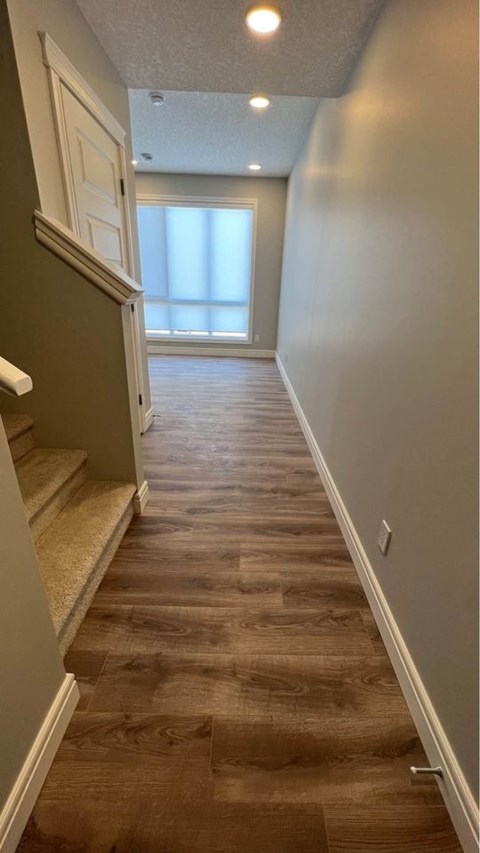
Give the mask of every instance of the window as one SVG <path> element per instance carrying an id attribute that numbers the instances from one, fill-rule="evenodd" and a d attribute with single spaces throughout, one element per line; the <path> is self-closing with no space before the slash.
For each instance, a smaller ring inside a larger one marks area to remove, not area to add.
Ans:
<path id="1" fill-rule="evenodd" d="M 144 290 L 147 337 L 225 341 L 250 342 L 251 292 L 255 203 L 250 201 L 232 203 L 199 201 L 155 200 L 146 202 L 140 201 L 138 211 L 142 279 Z"/>

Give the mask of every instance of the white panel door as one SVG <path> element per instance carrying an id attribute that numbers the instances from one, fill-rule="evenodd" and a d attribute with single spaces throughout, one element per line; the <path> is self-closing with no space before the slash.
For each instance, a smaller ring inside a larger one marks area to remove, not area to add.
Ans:
<path id="1" fill-rule="evenodd" d="M 77 217 L 76 229 L 81 237 L 107 260 L 131 273 L 123 192 L 122 155 L 120 146 L 66 87 L 61 85 L 61 94 L 64 111 L 66 133 Z"/>

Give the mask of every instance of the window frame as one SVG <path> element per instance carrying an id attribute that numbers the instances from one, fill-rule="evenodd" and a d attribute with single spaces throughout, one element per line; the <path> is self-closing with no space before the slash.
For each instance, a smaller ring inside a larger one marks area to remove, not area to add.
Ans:
<path id="1" fill-rule="evenodd" d="M 189 341 L 211 345 L 228 343 L 234 345 L 251 345 L 253 340 L 253 329 L 255 286 L 258 204 L 257 198 L 240 198 L 201 196 L 187 196 L 141 193 L 136 196 L 137 207 L 141 206 L 186 207 L 238 209 L 247 209 L 252 211 L 252 240 L 248 318 L 248 329 L 246 338 L 237 337 L 237 333 L 226 336 L 185 332 L 177 335 L 153 333 L 147 330 L 147 342 L 162 341 L 185 343 Z"/>

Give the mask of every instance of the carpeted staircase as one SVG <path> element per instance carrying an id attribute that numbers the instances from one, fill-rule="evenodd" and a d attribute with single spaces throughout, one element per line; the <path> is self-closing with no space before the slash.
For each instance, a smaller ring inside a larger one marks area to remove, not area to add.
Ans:
<path id="1" fill-rule="evenodd" d="M 53 621 L 62 653 L 66 652 L 74 637 L 101 580 L 118 547 L 133 514 L 133 499 L 135 488 L 134 484 L 88 480 L 86 469 L 87 454 L 83 450 L 49 449 L 34 448 L 33 421 L 27 414 L 3 414 L 3 420 L 39 562 L 40 571 L 45 585 Z"/>

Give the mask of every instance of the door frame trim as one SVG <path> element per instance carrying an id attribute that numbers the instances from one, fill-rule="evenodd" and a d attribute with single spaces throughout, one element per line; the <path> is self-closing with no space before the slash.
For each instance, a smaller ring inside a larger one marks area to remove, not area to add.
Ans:
<path id="1" fill-rule="evenodd" d="M 125 145 L 126 132 L 108 109 L 66 56 L 46 32 L 38 32 L 42 45 L 44 63 L 51 73 L 56 75 L 84 105 L 108 132 L 113 139 L 121 145 Z"/>

